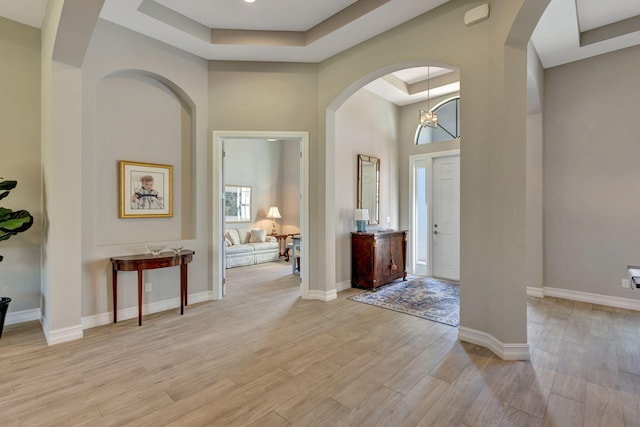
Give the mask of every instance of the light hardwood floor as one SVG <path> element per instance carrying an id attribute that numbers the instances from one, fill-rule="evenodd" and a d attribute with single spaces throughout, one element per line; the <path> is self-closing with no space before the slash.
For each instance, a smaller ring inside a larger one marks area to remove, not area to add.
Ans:
<path id="1" fill-rule="evenodd" d="M 342 291 L 337 300 L 326 302 L 300 300 L 297 276 L 290 276 L 290 264 L 284 262 L 230 270 L 226 299 L 189 306 L 181 317 L 177 309 L 146 316 L 140 328 L 134 319 L 85 331 L 83 340 L 48 347 L 36 322 L 7 326 L 0 342 L 0 424 L 4 426 L 76 425 L 195 426 L 555 426 L 640 426 L 640 313 L 551 298 L 528 300 L 529 341 L 532 347 L 532 362 L 504 362 L 482 347 L 457 342 L 458 329 L 345 299 L 359 290 Z"/>

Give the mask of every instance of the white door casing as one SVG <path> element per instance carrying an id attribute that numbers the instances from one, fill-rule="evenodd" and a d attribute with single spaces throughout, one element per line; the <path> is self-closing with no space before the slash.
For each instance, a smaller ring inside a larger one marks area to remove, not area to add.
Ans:
<path id="1" fill-rule="evenodd" d="M 408 257 L 408 268 L 410 273 L 459 280 L 459 221 L 460 215 L 459 178 L 460 174 L 459 149 L 450 151 L 412 155 L 409 160 L 411 173 L 410 184 L 410 204 L 409 208 L 411 229 L 409 234 Z M 438 234 L 433 233 L 437 230 Z"/>
<path id="2" fill-rule="evenodd" d="M 223 131 L 213 130 L 214 157 L 212 163 L 215 167 L 212 186 L 214 193 L 212 208 L 212 220 L 214 225 L 212 232 L 212 248 L 218 248 L 217 255 L 213 260 L 217 267 L 217 273 L 213 278 L 213 299 L 221 299 L 223 296 L 225 276 L 224 241 L 224 177 L 223 173 L 224 161 L 224 140 L 235 139 L 266 139 L 295 140 L 299 141 L 300 153 L 300 183 L 299 187 L 300 219 L 300 232 L 302 236 L 309 235 L 309 202 L 308 198 L 309 186 L 309 132 L 283 131 Z M 310 294 L 309 289 L 309 268 L 303 268 L 300 275 L 300 294 L 303 299 L 308 299 Z M 309 239 L 301 239 L 301 258 L 299 263 L 303 266 L 308 265 L 307 259 Z"/>

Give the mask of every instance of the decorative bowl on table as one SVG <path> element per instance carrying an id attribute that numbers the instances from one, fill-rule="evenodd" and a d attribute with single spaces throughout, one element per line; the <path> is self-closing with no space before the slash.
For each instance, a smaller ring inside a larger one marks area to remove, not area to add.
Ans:
<path id="1" fill-rule="evenodd" d="M 170 247 L 176 255 L 179 254 L 184 247 L 180 245 L 174 245 Z"/>
<path id="2" fill-rule="evenodd" d="M 167 247 L 164 245 L 147 245 L 146 248 L 150 251 L 152 255 L 157 256 Z"/>

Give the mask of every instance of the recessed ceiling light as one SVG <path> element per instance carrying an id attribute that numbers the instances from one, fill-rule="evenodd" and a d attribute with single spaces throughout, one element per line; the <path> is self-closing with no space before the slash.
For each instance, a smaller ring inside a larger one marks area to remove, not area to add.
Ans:
<path id="1" fill-rule="evenodd" d="M 254 0 L 243 0 L 247 3 L 253 3 L 256 1 Z"/>

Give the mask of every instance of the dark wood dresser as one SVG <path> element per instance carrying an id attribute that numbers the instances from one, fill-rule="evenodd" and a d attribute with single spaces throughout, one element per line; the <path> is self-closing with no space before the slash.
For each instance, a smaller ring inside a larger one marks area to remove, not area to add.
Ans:
<path id="1" fill-rule="evenodd" d="M 375 291 L 380 286 L 401 278 L 406 281 L 406 252 L 407 230 L 397 231 L 361 232 L 352 232 L 352 262 L 351 279 L 352 287 L 371 288 Z"/>

